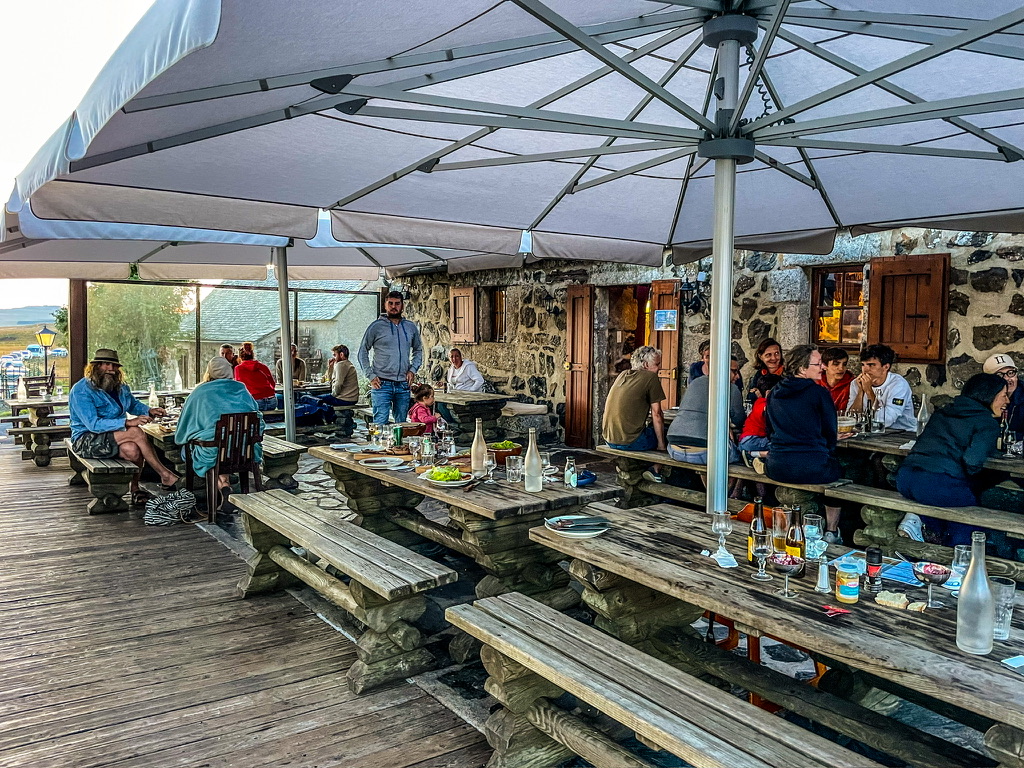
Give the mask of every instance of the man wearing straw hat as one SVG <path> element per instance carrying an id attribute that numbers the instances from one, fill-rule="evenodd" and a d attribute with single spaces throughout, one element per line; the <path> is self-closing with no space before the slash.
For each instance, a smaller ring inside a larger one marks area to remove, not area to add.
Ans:
<path id="1" fill-rule="evenodd" d="M 72 388 L 69 395 L 69 407 L 73 449 L 76 454 L 84 458 L 110 458 L 119 457 L 142 466 L 145 461 L 156 471 L 164 488 L 170 490 L 179 478 L 160 461 L 140 425 L 148 423 L 155 417 L 167 415 L 163 408 L 150 408 L 134 397 L 125 381 L 117 351 L 103 348 L 98 350 L 85 368 L 84 375 Z M 138 474 L 133 474 L 131 484 L 132 504 L 142 504 L 152 495 L 138 487 Z"/>

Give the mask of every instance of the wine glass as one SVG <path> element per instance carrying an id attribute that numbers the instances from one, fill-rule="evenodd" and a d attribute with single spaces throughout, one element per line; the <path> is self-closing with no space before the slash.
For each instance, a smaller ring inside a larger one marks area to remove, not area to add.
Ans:
<path id="1" fill-rule="evenodd" d="M 913 572 L 916 578 L 928 585 L 927 600 L 926 608 L 935 609 L 946 607 L 944 602 L 933 599 L 933 586 L 945 584 L 952 574 L 952 568 L 943 565 L 927 562 L 913 563 Z"/>
<path id="2" fill-rule="evenodd" d="M 773 580 L 773 576 L 765 572 L 766 559 L 773 554 L 772 537 L 770 533 L 766 532 L 754 534 L 752 553 L 758 560 L 758 571 L 750 577 L 754 580 L 764 582 Z"/>
<path id="3" fill-rule="evenodd" d="M 409 437 L 406 442 L 410 452 L 411 462 L 413 467 L 419 467 L 422 448 L 422 438 L 418 437 Z"/>
<path id="4" fill-rule="evenodd" d="M 487 451 L 485 461 L 485 467 L 487 478 L 484 484 L 494 484 L 496 481 L 492 478 L 493 472 L 497 465 L 496 455 L 494 451 Z"/>
<path id="5" fill-rule="evenodd" d="M 717 511 L 712 513 L 712 532 L 718 535 L 719 539 L 719 543 L 718 550 L 724 552 L 725 551 L 725 537 L 734 530 L 731 515 L 728 511 Z"/>
<path id="6" fill-rule="evenodd" d="M 806 562 L 804 558 L 794 556 L 783 553 L 776 553 L 769 558 L 769 561 L 776 572 L 784 575 L 784 584 L 783 588 L 775 591 L 774 594 L 786 599 L 793 599 L 798 597 L 798 593 L 790 590 L 789 581 L 790 576 L 799 574 L 804 570 Z"/>
<path id="7" fill-rule="evenodd" d="M 60 398 L 64 397 L 64 389 L 63 385 L 57 385 L 55 388 L 55 397 Z"/>
<path id="8" fill-rule="evenodd" d="M 434 463 L 436 452 L 436 445 L 433 440 L 423 441 L 420 450 L 422 465 L 433 465 Z"/>
<path id="9" fill-rule="evenodd" d="M 541 459 L 543 480 L 547 482 L 552 482 L 555 480 L 550 475 L 557 471 L 557 469 L 551 465 L 551 452 L 544 451 L 539 454 Z"/>

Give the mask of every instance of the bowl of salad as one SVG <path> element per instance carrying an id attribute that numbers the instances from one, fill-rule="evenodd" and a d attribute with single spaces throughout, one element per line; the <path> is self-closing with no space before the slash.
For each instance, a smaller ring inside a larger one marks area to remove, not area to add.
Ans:
<path id="1" fill-rule="evenodd" d="M 523 450 L 522 446 L 514 442 L 505 440 L 505 441 L 488 444 L 488 450 L 494 452 L 497 465 L 504 466 L 508 456 L 515 456 L 522 455 Z"/>
<path id="2" fill-rule="evenodd" d="M 435 486 L 442 487 L 457 487 L 464 486 L 473 481 L 472 474 L 463 471 L 460 467 L 452 465 L 446 465 L 444 466 L 436 466 L 422 475 L 423 479 Z"/>

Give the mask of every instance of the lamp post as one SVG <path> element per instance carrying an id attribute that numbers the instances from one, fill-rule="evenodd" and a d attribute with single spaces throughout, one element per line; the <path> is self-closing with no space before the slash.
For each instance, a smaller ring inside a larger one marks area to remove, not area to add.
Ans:
<path id="1" fill-rule="evenodd" d="M 51 394 L 50 385 L 50 380 L 48 366 L 48 349 L 52 347 L 57 333 L 44 325 L 35 335 L 38 344 L 43 348 L 44 358 L 44 374 L 46 378 L 45 390 L 47 394 Z"/>

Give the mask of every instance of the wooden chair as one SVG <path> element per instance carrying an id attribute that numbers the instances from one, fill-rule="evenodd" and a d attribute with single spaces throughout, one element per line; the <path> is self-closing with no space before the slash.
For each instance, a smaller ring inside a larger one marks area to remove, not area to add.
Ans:
<path id="1" fill-rule="evenodd" d="M 25 386 L 26 396 L 30 398 L 42 397 L 48 391 L 48 387 L 50 383 L 50 376 L 42 375 L 43 376 L 22 377 L 22 381 Z"/>
<path id="2" fill-rule="evenodd" d="M 255 444 L 263 441 L 258 412 L 222 414 L 216 425 L 213 440 L 190 440 L 186 445 L 186 489 L 192 492 L 195 475 L 192 464 L 191 446 L 217 448 L 216 464 L 206 473 L 206 483 L 208 522 L 213 523 L 220 505 L 220 496 L 217 486 L 218 476 L 222 474 L 238 474 L 241 493 L 249 493 L 249 476 L 251 472 L 256 490 L 263 491 L 261 471 L 254 458 Z"/>

